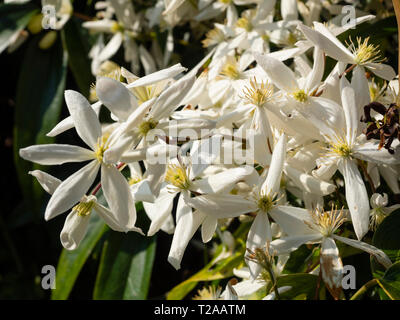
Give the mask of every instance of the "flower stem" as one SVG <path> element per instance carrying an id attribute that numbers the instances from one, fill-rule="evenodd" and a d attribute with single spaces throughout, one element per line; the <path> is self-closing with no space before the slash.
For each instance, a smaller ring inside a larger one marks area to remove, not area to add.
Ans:
<path id="1" fill-rule="evenodd" d="M 393 5 L 396 17 L 398 30 L 398 73 L 400 70 L 400 1 L 398 0 L 392 0 Z M 400 84 L 400 76 L 398 80 L 399 82 L 399 86 Z"/>
<path id="2" fill-rule="evenodd" d="M 351 300 L 360 300 L 367 291 L 373 287 L 378 284 L 378 283 L 377 279 L 372 279 L 362 286 L 350 299 Z"/>

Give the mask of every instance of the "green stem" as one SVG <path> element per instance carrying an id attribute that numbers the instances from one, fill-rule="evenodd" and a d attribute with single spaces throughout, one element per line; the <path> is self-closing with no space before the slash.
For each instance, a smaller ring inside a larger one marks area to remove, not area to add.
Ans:
<path id="1" fill-rule="evenodd" d="M 367 291 L 378 284 L 378 283 L 377 279 L 372 279 L 362 286 L 350 299 L 351 300 L 360 300 Z"/>

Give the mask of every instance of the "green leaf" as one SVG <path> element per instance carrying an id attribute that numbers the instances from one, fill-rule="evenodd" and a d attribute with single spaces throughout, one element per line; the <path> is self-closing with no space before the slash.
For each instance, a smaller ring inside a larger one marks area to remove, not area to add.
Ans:
<path id="1" fill-rule="evenodd" d="M 67 299 L 83 266 L 101 237 L 108 228 L 97 214 L 92 214 L 89 224 L 86 236 L 82 241 L 77 249 L 73 251 L 63 250 L 60 256 L 56 272 L 56 289 L 52 291 L 52 300 L 63 300 Z"/>
<path id="2" fill-rule="evenodd" d="M 146 237 L 134 232 L 124 233 L 111 231 L 107 239 L 104 243 L 103 249 L 93 295 L 93 299 L 121 299 L 128 300 L 137 299 L 141 300 L 146 299 L 149 287 L 152 269 L 155 255 L 156 241 L 156 237 Z"/>
<path id="3" fill-rule="evenodd" d="M 315 299 L 316 292 L 318 280 L 318 276 L 310 274 L 289 274 L 278 277 L 277 284 L 278 288 L 288 286 L 292 288 L 281 294 L 280 293 L 280 298 L 284 300 L 288 299 L 292 300 L 305 299 Z M 321 286 L 323 285 L 321 280 Z"/>
<path id="4" fill-rule="evenodd" d="M 4 51 L 9 45 L 12 41 L 13 37 L 19 32 L 26 27 L 33 15 L 38 11 L 36 6 L 32 4 L 28 3 L 29 4 L 1 4 L 0 7 L 0 53 Z"/>
<path id="5" fill-rule="evenodd" d="M 63 45 L 69 56 L 69 66 L 79 87 L 81 93 L 87 97 L 89 97 L 90 89 L 90 84 L 94 82 L 94 77 L 91 72 L 91 63 L 88 56 L 89 50 L 89 45 L 88 41 L 89 35 L 86 29 L 81 27 L 81 22 L 75 16 L 70 19 L 61 32 Z"/>
<path id="6" fill-rule="evenodd" d="M 244 250 L 237 251 L 233 254 L 228 253 L 224 248 L 222 244 L 218 248 L 214 257 L 205 267 L 195 274 L 186 280 L 174 287 L 167 295 L 167 300 L 180 300 L 184 298 L 199 282 L 204 281 L 208 281 L 224 279 L 233 276 L 233 269 L 239 267 L 243 263 L 244 259 Z"/>
<path id="7" fill-rule="evenodd" d="M 372 244 L 376 247 L 384 251 L 388 255 L 392 262 L 396 262 L 400 261 L 400 210 L 396 210 L 386 217 L 376 230 L 372 240 Z M 373 272 L 377 274 L 377 276 L 384 273 L 385 269 L 380 264 L 375 261 L 375 259 L 371 259 L 371 268 Z"/>
<path id="8" fill-rule="evenodd" d="M 388 296 L 393 300 L 400 300 L 400 262 L 398 262 L 394 264 L 388 269 L 387 270 L 384 275 L 381 279 L 378 279 L 378 283 L 381 287 L 387 296 Z"/>
<path id="9" fill-rule="evenodd" d="M 37 207 L 41 204 L 40 200 L 44 192 L 37 182 L 28 175 L 28 171 L 41 167 L 30 162 L 26 161 L 19 157 L 19 149 L 25 147 L 35 144 L 51 143 L 55 140 L 45 135 L 58 123 L 62 105 L 63 105 L 63 95 L 65 88 L 68 55 L 64 52 L 60 40 L 56 41 L 50 49 L 46 50 L 39 49 L 38 44 L 41 36 L 37 36 L 29 44 L 22 63 L 17 87 L 16 100 L 16 109 L 14 125 L 14 158 L 19 180 L 24 196 L 28 203 L 33 204 Z"/>

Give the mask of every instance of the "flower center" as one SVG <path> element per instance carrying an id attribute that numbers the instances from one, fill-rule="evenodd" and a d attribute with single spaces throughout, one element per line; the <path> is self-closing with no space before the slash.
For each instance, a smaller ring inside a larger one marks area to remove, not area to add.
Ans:
<path id="1" fill-rule="evenodd" d="M 95 152 L 96 159 L 101 163 L 103 162 L 103 157 L 104 153 L 108 148 L 108 146 L 106 146 L 107 138 L 108 140 L 109 135 L 103 135 L 102 137 L 98 139 L 98 141 L 96 145 Z"/>
<path id="2" fill-rule="evenodd" d="M 185 169 L 182 165 L 170 164 L 167 169 L 166 175 L 165 177 L 165 181 L 180 189 L 184 190 L 188 189 L 190 185 L 190 181 L 186 172 L 186 167 Z"/>
<path id="3" fill-rule="evenodd" d="M 244 97 L 240 97 L 250 104 L 253 104 L 260 107 L 264 105 L 268 100 L 270 100 L 273 94 L 273 87 L 270 83 L 266 82 L 262 82 L 261 84 L 257 84 L 256 79 L 254 76 L 254 80 L 250 80 L 250 86 L 243 89 Z"/>
<path id="4" fill-rule="evenodd" d="M 238 28 L 242 28 L 249 32 L 251 31 L 253 27 L 249 20 L 247 18 L 243 17 L 242 17 L 237 20 L 236 25 Z"/>
<path id="5" fill-rule="evenodd" d="M 138 183 L 142 180 L 141 179 L 140 177 L 135 175 L 136 176 L 133 176 L 128 179 L 128 183 L 129 185 L 133 185 Z"/>
<path id="6" fill-rule="evenodd" d="M 308 96 L 306 92 L 302 89 L 299 89 L 299 90 L 293 93 L 292 95 L 294 99 L 302 103 L 304 103 L 308 100 Z"/>
<path id="7" fill-rule="evenodd" d="M 260 210 L 264 212 L 267 212 L 271 210 L 274 204 L 274 202 L 272 198 L 268 196 L 264 195 L 259 198 L 257 202 L 257 205 Z"/>
<path id="8" fill-rule="evenodd" d="M 74 210 L 78 216 L 83 216 L 81 217 L 88 216 L 91 212 L 92 208 L 94 207 L 95 201 L 96 200 L 92 200 L 85 202 L 81 202 L 73 208 L 73 212 Z"/>
<path id="9" fill-rule="evenodd" d="M 124 30 L 124 26 L 121 24 L 115 21 L 112 25 L 111 27 L 111 31 L 112 33 L 123 32 Z"/>
<path id="10" fill-rule="evenodd" d="M 157 126 L 158 122 L 152 119 L 150 119 L 148 120 L 143 122 L 139 125 L 138 130 L 139 128 L 139 132 L 142 136 L 146 136 L 150 130 L 154 129 Z"/>
<path id="11" fill-rule="evenodd" d="M 310 212 L 311 217 L 312 219 L 312 223 L 307 222 L 309 221 L 304 221 L 305 224 L 311 228 L 319 232 L 326 237 L 331 236 L 346 220 L 346 218 L 343 209 L 337 210 L 333 208 L 329 211 L 321 211 L 318 209 L 314 209 L 316 210 Z"/>
<path id="12" fill-rule="evenodd" d="M 339 156 L 339 157 L 346 158 L 350 157 L 352 154 L 352 150 L 350 146 L 345 142 L 340 142 L 331 146 L 330 151 L 335 154 Z"/>
<path id="13" fill-rule="evenodd" d="M 240 73 L 238 69 L 236 61 L 230 61 L 225 64 L 220 73 L 225 76 L 231 79 L 236 80 L 240 78 Z"/>
<path id="14" fill-rule="evenodd" d="M 380 63 L 386 60 L 380 56 L 380 51 L 377 46 L 368 43 L 369 39 L 369 37 L 365 39 L 362 41 L 360 37 L 357 37 L 357 46 L 355 45 L 351 39 L 350 40 L 350 44 L 347 43 L 347 44 L 352 52 L 355 56 L 355 62 L 360 65 L 368 63 Z"/>
<path id="15" fill-rule="evenodd" d="M 205 39 L 202 41 L 203 47 L 209 47 L 216 44 L 223 42 L 225 39 L 224 34 L 220 29 L 216 28 L 212 29 L 206 33 L 206 39 Z"/>

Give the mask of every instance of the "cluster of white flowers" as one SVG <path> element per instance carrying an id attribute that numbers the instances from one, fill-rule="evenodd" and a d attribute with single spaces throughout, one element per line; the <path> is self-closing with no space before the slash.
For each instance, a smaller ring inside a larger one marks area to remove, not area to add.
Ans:
<path id="1" fill-rule="evenodd" d="M 90 216 L 94 211 L 114 230 L 143 232 L 136 225 L 135 202 L 141 201 L 151 223 L 147 236 L 163 231 L 174 235 L 167 260 L 178 270 L 188 243 L 200 227 L 203 242 L 209 242 L 220 226 L 230 224 L 234 218 L 252 222 L 247 238 L 245 260 L 247 267 L 234 272 L 244 280 L 229 286 L 222 296 L 243 298 L 266 284 L 259 276 L 267 269 L 277 275 L 282 271 L 290 253 L 303 244 L 320 244 L 320 269 L 325 283 L 335 297 L 340 290 L 343 267 L 335 241 L 339 241 L 371 253 L 385 268 L 391 265 L 390 259 L 380 250 L 362 241 L 363 237 L 396 207 L 387 207 L 387 195 L 373 194 L 383 178 L 394 193 L 400 193 L 398 184 L 400 157 L 399 142 L 396 138 L 384 149 L 379 139 L 366 139 L 367 123 L 360 121 L 366 105 L 375 102 L 385 104 L 396 103 L 398 88 L 395 72 L 384 60 L 377 47 L 360 37 L 343 43 L 336 38 L 354 24 L 343 25 L 342 7 L 333 1 L 315 0 L 302 1 L 290 0 L 269 0 L 159 0 L 153 8 L 136 13 L 130 1 L 111 0 L 96 3 L 99 20 L 82 23 L 84 27 L 99 33 L 98 41 L 91 50 L 92 71 L 97 77 L 93 90 L 98 101 L 92 104 L 78 92 L 67 90 L 64 97 L 71 116 L 59 123 L 48 135 L 55 136 L 73 127 L 88 148 L 63 144 L 35 145 L 19 150 L 22 158 L 44 165 L 58 165 L 68 162 L 90 161 L 64 181 L 38 170 L 30 172 L 51 196 L 45 214 L 46 221 L 69 210 L 61 236 L 62 245 L 69 250 L 77 248 L 85 234 Z M 174 47 L 173 27 L 189 22 L 195 32 L 206 20 L 215 22 L 202 42 L 210 51 L 191 71 L 178 64 L 168 67 Z M 163 55 L 155 40 L 150 50 L 134 41 L 143 29 L 156 26 L 169 31 Z M 132 72 L 116 66 L 105 72 L 105 66 L 123 44 L 126 61 L 131 63 Z M 340 236 L 336 232 L 343 224 L 352 225 L 357 240 Z M 106 124 L 99 123 L 100 106 L 106 106 L 114 122 Z M 354 25 L 365 23 L 376 18 L 357 10 Z M 339 208 L 329 202 L 343 185 L 345 194 Z M 327 76 L 325 61 L 328 56 L 337 63 Z M 97 202 L 96 195 L 101 187 L 108 207 Z M 297 197 L 298 206 L 289 204 L 288 193 Z M 288 289 L 283 287 L 265 298 L 269 299 Z M 135 75 L 142 65 L 146 75 L 141 78 Z M 375 79 L 387 81 L 382 91 Z M 373 113 L 373 121 L 381 120 L 379 113 Z M 329 12 L 330 21 L 319 22 Z M 129 169 L 129 178 L 121 172 Z M 95 184 L 100 170 L 100 183 Z"/>

